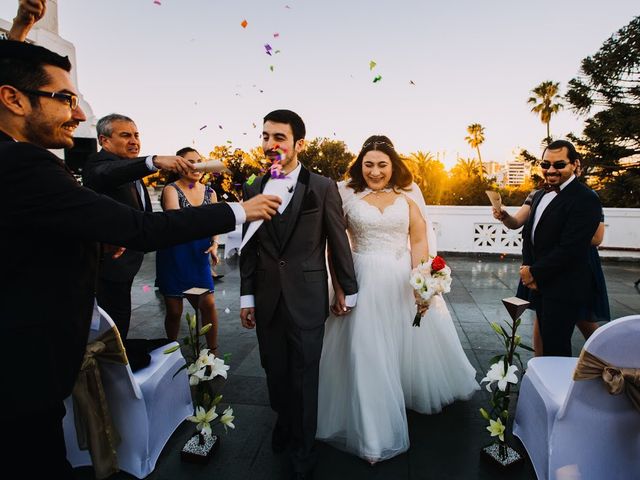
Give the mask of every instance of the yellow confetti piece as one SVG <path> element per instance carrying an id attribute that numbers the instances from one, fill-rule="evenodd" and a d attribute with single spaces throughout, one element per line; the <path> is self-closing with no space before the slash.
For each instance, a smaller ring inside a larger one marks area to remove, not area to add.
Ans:
<path id="1" fill-rule="evenodd" d="M 374 69 L 376 67 L 377 63 L 375 61 L 371 60 L 369 63 L 369 65 L 370 71 Z"/>

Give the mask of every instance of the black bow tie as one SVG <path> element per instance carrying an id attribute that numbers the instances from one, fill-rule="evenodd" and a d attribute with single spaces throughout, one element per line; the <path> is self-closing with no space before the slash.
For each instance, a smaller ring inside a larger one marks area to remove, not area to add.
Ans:
<path id="1" fill-rule="evenodd" d="M 543 187 L 545 192 L 547 193 L 550 192 L 554 192 L 558 193 L 560 192 L 560 188 L 558 185 L 554 185 L 546 184 Z"/>

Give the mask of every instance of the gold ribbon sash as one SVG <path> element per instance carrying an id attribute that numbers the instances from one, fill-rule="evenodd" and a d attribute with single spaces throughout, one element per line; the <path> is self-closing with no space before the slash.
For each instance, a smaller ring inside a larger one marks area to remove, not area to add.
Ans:
<path id="1" fill-rule="evenodd" d="M 88 448 L 97 479 L 103 479 L 119 471 L 116 448 L 120 441 L 120 437 L 113 423 L 109 410 L 99 368 L 99 362 L 104 362 L 127 365 L 128 361 L 120 335 L 116 328 L 112 328 L 101 335 L 87 345 L 80 372 L 74 387 L 72 394 L 74 405 L 76 433 L 80 449 L 84 450 Z"/>
<path id="2" fill-rule="evenodd" d="M 574 380 L 587 380 L 597 378 L 601 378 L 611 395 L 618 395 L 624 392 L 630 400 L 634 407 L 640 412 L 640 368 L 624 368 L 612 366 L 594 355 L 583 349 L 579 358 L 573 377 Z"/>

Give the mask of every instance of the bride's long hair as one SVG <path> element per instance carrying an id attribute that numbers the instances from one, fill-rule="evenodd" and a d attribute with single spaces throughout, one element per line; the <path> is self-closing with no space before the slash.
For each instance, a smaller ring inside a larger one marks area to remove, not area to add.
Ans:
<path id="1" fill-rule="evenodd" d="M 367 184 L 362 173 L 362 167 L 363 159 L 367 152 L 375 150 L 379 151 L 387 155 L 391 159 L 392 173 L 388 186 L 394 189 L 409 190 L 413 179 L 413 175 L 395 149 L 392 142 L 387 136 L 381 135 L 372 135 L 364 143 L 362 148 L 355 160 L 349 168 L 345 177 L 347 181 L 347 186 L 351 188 L 357 193 L 362 191 L 367 188 Z"/>

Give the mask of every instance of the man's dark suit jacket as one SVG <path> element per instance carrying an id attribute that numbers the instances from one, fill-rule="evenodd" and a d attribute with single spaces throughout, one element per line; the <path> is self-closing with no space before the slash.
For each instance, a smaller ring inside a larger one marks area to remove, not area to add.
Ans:
<path id="1" fill-rule="evenodd" d="M 132 208 L 141 209 L 139 196 L 136 192 L 134 182 L 150 174 L 149 170 L 146 165 L 146 157 L 131 159 L 123 159 L 102 149 L 101 151 L 89 157 L 83 169 L 83 185 L 99 193 L 106 195 L 115 200 Z M 139 270 L 144 258 L 143 252 L 127 249 L 119 258 L 113 259 L 111 254 L 107 253 L 103 254 L 100 261 L 99 276 L 106 280 L 120 282 L 131 282 Z M 145 198 L 145 211 L 151 212 L 151 202 L 147 189 L 142 188 Z"/>
<path id="2" fill-rule="evenodd" d="M 588 260 L 588 253 L 591 241 L 600 221 L 602 208 L 598 197 L 587 187 L 574 178 L 550 203 L 544 211 L 536 227 L 534 241 L 530 240 L 536 210 L 545 192 L 541 190 L 535 194 L 532 203 L 532 210 L 523 230 L 523 265 L 529 265 L 532 274 L 537 283 L 540 294 L 548 298 L 555 298 L 587 303 L 592 293 L 592 277 Z"/>
<path id="3" fill-rule="evenodd" d="M 325 251 L 328 243 L 336 276 L 346 295 L 357 293 L 357 286 L 341 201 L 337 186 L 333 180 L 310 172 L 302 166 L 293 196 L 287 208 L 289 219 L 283 239 L 280 240 L 274 228 L 277 216 L 262 225 L 243 249 L 240 257 L 241 277 L 241 295 L 255 295 L 256 321 L 266 323 L 270 322 L 281 294 L 294 320 L 301 329 L 317 328 L 324 323 L 328 315 L 328 287 Z M 248 199 L 263 191 L 269 176 L 257 178 L 252 185 L 244 185 L 243 198 Z"/>
<path id="4" fill-rule="evenodd" d="M 29 419 L 37 419 L 40 412 L 61 407 L 63 399 L 70 394 L 84 354 L 93 307 L 99 241 L 142 251 L 148 251 L 233 230 L 235 226 L 235 217 L 229 205 L 221 203 L 202 207 L 155 213 L 146 213 L 133 209 L 79 185 L 60 159 L 47 150 L 28 143 L 16 142 L 0 131 L 0 177 L 3 181 L 0 198 L 4 210 L 0 218 L 0 250 L 3 254 L 0 293 L 0 336 L 2 343 L 0 358 L 2 390 L 0 397 L 0 421 L 24 417 L 26 429 Z M 37 438 L 37 424 L 33 433 Z"/>

